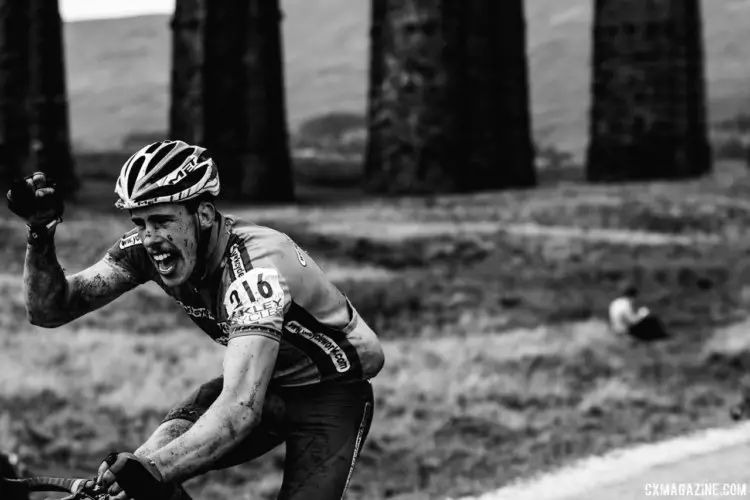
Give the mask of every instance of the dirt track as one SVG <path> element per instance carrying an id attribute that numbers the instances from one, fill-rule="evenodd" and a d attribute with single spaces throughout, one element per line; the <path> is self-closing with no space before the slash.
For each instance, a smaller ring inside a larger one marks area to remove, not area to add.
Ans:
<path id="1" fill-rule="evenodd" d="M 724 497 L 733 498 L 750 498 L 748 483 L 750 479 L 750 447 L 746 444 L 742 444 L 705 455 L 686 459 L 680 462 L 665 466 L 656 467 L 638 475 L 616 483 L 596 488 L 585 494 L 572 497 L 581 500 L 631 500 L 658 497 L 659 490 L 654 489 L 655 485 L 665 485 L 669 483 L 684 484 L 683 488 L 699 486 L 699 488 L 693 488 L 693 492 L 674 496 L 670 494 L 667 498 L 679 498 L 704 499 Z M 725 496 L 722 489 L 704 495 L 707 483 L 721 483 L 719 488 L 729 487 L 730 483 L 740 483 L 735 492 L 741 492 L 744 488 L 744 495 Z"/>
<path id="2" fill-rule="evenodd" d="M 750 479 L 750 449 L 747 444 L 743 444 L 706 455 L 686 459 L 680 462 L 665 466 L 656 467 L 628 479 L 592 489 L 587 493 L 564 498 L 574 498 L 578 500 L 629 500 L 664 497 L 679 499 L 713 499 L 721 497 L 736 498 L 750 498 L 748 487 L 748 479 Z M 708 483 L 719 483 L 718 488 L 724 488 L 733 483 L 738 484 L 736 491 L 740 491 L 744 488 L 744 495 L 725 496 L 720 489 L 705 494 Z M 692 493 L 662 495 L 658 489 L 673 483 L 687 491 L 688 486 L 692 487 Z"/>
<path id="3" fill-rule="evenodd" d="M 557 472 L 491 492 L 472 500 L 629 500 L 653 498 L 693 499 L 750 498 L 750 423 L 723 429 L 716 429 L 669 441 L 641 446 L 624 451 L 615 452 L 603 457 L 595 457 Z M 684 491 L 666 491 L 661 489 L 672 485 Z M 693 491 L 686 491 L 689 486 Z"/>

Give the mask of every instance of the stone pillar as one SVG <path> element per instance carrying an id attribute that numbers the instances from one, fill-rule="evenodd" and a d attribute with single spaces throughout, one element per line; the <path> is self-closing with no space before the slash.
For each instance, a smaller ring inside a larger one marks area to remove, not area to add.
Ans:
<path id="1" fill-rule="evenodd" d="M 397 194 L 424 194 L 446 192 L 463 192 L 535 185 L 527 83 L 525 28 L 522 0 L 372 0 L 371 57 L 368 105 L 368 142 L 365 167 L 366 187 L 371 192 Z"/>
<path id="2" fill-rule="evenodd" d="M 590 140 L 587 155 L 587 179 L 593 182 L 687 178 L 701 175 L 711 170 L 711 156 L 707 127 L 702 28 L 699 0 L 657 0 L 636 2 L 627 0 L 594 0 L 592 104 L 590 112 Z"/>
<path id="3" fill-rule="evenodd" d="M 203 144 L 205 138 L 204 121 L 204 100 L 203 96 L 205 53 L 205 19 L 208 0 L 176 0 L 174 13 L 171 21 L 172 37 L 171 86 L 171 94 L 169 124 L 169 138 L 182 140 L 192 144 Z"/>
<path id="4" fill-rule="evenodd" d="M 29 160 L 31 135 L 29 86 L 30 80 L 29 50 L 30 8 L 28 1 L 0 0 L 0 184 L 7 187 L 17 176 L 21 175 Z"/>
<path id="5" fill-rule="evenodd" d="M 461 5 L 466 19 L 465 66 L 466 75 L 465 100 L 469 112 L 466 118 L 467 160 L 468 169 L 474 176 L 465 188 L 471 190 L 486 188 L 532 187 L 537 181 L 534 160 L 534 151 L 526 43 L 526 25 L 523 0 L 498 0 L 492 1 L 462 0 Z"/>
<path id="6" fill-rule="evenodd" d="M 75 171 L 70 136 L 69 118 L 62 23 L 57 0 L 27 0 L 31 7 L 30 54 L 30 79 L 32 130 L 32 159 L 33 169 L 44 172 L 56 182 L 59 191 L 66 195 L 73 195 L 81 185 Z"/>
<path id="7" fill-rule="evenodd" d="M 289 202 L 295 198 L 286 118 L 281 27 L 282 16 L 278 0 L 177 0 L 172 24 L 173 34 L 172 106 L 170 116 L 170 136 L 206 147 L 219 166 L 222 183 L 222 198 L 246 202 Z"/>

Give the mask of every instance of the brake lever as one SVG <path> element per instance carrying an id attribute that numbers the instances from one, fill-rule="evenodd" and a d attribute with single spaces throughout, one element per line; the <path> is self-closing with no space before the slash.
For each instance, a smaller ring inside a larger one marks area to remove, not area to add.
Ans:
<path id="1" fill-rule="evenodd" d="M 92 482 L 82 480 L 79 486 L 76 487 L 74 492 L 69 496 L 60 500 L 108 500 L 108 495 L 106 490 L 97 488 L 97 486 L 91 487 L 86 486 Z"/>

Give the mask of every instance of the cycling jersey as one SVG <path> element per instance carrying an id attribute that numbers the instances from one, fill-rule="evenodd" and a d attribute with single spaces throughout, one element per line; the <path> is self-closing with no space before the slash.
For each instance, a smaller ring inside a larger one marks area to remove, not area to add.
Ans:
<path id="1" fill-rule="evenodd" d="M 329 381 L 355 381 L 368 379 L 376 375 L 382 367 L 376 335 L 361 317 L 345 295 L 329 281 L 314 260 L 286 235 L 273 229 L 217 214 L 217 223 L 211 238 L 213 253 L 208 257 L 204 277 L 197 285 L 189 281 L 179 287 L 168 287 L 164 285 L 135 229 L 127 233 L 108 250 L 106 260 L 123 270 L 137 284 L 154 281 L 183 307 L 191 319 L 215 341 L 226 346 L 231 338 L 248 335 L 259 335 L 280 341 L 279 352 L 271 382 L 278 387 L 304 386 Z"/>

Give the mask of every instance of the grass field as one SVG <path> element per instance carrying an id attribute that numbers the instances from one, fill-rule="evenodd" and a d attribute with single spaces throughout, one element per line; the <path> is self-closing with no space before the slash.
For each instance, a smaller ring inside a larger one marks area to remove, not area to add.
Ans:
<path id="1" fill-rule="evenodd" d="M 65 26 L 73 139 L 81 147 L 100 150 L 117 149 L 125 137 L 134 132 L 166 130 L 170 63 L 170 35 L 167 16 L 150 16 L 138 18 L 70 23 Z M 333 112 L 364 113 L 367 88 L 369 10 L 371 0 L 281 0 L 284 13 L 285 74 L 290 127 L 294 130 L 307 119 Z M 586 143 L 590 72 L 589 68 L 592 7 L 592 0 L 526 0 L 527 40 L 534 131 L 538 142 L 580 155 Z M 750 75 L 746 62 L 750 57 L 750 48 L 745 21 L 750 5 L 750 0 L 702 1 L 711 121 L 729 118 L 750 108 Z"/>
<path id="2" fill-rule="evenodd" d="M 545 185 L 536 190 L 420 199 L 346 201 L 337 206 L 308 204 L 303 207 L 226 208 L 230 211 L 285 230 L 321 261 L 384 340 L 387 359 L 385 370 L 375 381 L 378 415 L 352 484 L 350 499 L 428 498 L 478 493 L 592 453 L 601 453 L 624 444 L 649 441 L 727 422 L 727 407 L 738 398 L 744 371 L 750 362 L 750 345 L 744 333 L 750 295 L 744 284 L 750 181 L 744 165 L 724 162 L 711 177 L 689 182 L 615 186 Z M 102 310 L 53 331 L 28 326 L 24 316 L 20 279 L 24 242 L 19 224 L 3 216 L 0 225 L 3 235 L 0 316 L 0 443 L 18 450 L 36 472 L 89 474 L 108 450 L 136 448 L 177 398 L 220 369 L 221 350 L 194 328 L 175 304 L 152 287 L 142 287 Z M 127 219 L 99 205 L 104 196 L 71 206 L 58 233 L 58 250 L 65 267 L 72 272 L 97 258 L 127 227 Z M 652 351 L 612 338 L 603 320 L 609 299 L 630 278 L 642 286 L 645 301 L 664 318 L 677 339 Z M 257 462 L 195 479 L 188 487 L 203 498 L 274 498 L 283 459 L 283 447 Z"/>

